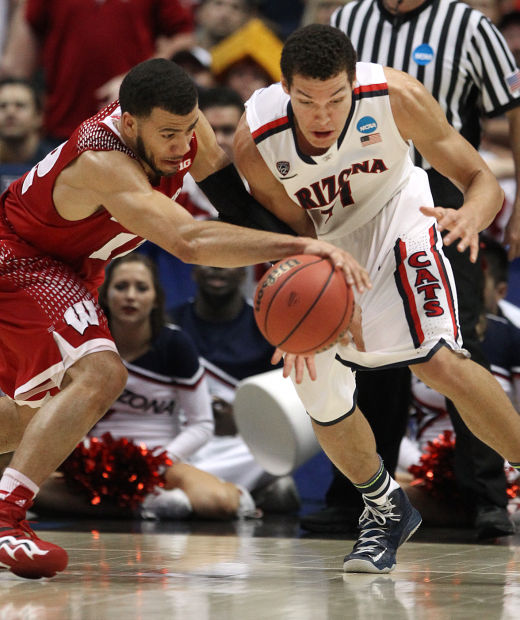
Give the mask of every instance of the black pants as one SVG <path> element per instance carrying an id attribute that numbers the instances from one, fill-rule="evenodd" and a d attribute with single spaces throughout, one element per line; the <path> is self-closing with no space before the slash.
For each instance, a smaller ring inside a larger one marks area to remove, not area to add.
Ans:
<path id="1" fill-rule="evenodd" d="M 363 371 L 357 373 L 358 404 L 371 426 L 375 436 L 377 448 L 389 472 L 393 475 L 396 467 L 400 443 L 405 432 L 410 402 L 410 375 L 407 367 L 385 370 Z M 455 463 L 455 473 L 458 484 L 467 506 L 475 508 L 481 505 L 496 505 L 505 507 L 507 503 L 506 482 L 502 457 L 473 435 L 462 420 L 451 402 L 447 401 L 448 409 L 456 434 Z M 455 247 L 447 246 L 443 249 L 451 262 L 455 277 L 459 304 L 459 316 L 465 348 L 469 350 L 474 361 L 484 366 L 488 366 L 476 336 L 476 327 L 482 307 L 482 273 L 479 263 L 473 264 L 469 261 L 468 252 L 460 254 Z M 333 479 L 326 494 L 327 506 L 362 507 L 361 495 L 342 473 L 334 467 Z"/>

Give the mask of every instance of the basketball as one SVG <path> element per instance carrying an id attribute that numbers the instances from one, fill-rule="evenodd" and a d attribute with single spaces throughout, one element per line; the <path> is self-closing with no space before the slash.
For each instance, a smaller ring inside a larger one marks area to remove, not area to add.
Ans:
<path id="1" fill-rule="evenodd" d="M 262 334 L 270 343 L 286 352 L 296 354 L 309 354 L 325 350 L 334 344 L 346 330 L 351 320 L 354 306 L 354 293 L 347 283 L 343 272 L 335 268 L 329 260 L 315 255 L 296 255 L 278 262 L 266 272 L 256 287 L 254 298 L 254 313 L 257 324 Z"/>

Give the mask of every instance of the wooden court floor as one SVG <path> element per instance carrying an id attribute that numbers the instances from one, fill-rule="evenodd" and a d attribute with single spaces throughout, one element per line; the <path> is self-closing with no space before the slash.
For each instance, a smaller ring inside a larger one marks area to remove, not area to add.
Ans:
<path id="1" fill-rule="evenodd" d="M 399 551 L 397 569 L 389 575 L 342 574 L 342 557 L 353 547 L 350 537 L 307 537 L 299 528 L 296 517 L 272 517 L 257 521 L 239 521 L 228 524 L 201 522 L 172 523 L 142 522 L 42 521 L 34 525 L 40 536 L 63 546 L 69 552 L 70 562 L 65 572 L 50 580 L 23 580 L 6 571 L 0 571 L 0 620 L 103 620 L 107 619 L 252 620 L 325 620 L 329 619 L 448 620 L 463 619 L 520 620 L 520 535 L 476 545 L 468 531 L 423 529 Z"/>

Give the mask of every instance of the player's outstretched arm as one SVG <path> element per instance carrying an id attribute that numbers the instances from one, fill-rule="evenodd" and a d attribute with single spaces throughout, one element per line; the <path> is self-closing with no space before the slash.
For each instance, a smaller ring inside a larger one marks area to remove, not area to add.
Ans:
<path id="1" fill-rule="evenodd" d="M 296 237 L 254 230 L 220 222 L 195 220 L 182 206 L 152 188 L 140 163 L 117 151 L 96 152 L 86 151 L 70 166 L 61 173 L 56 183 L 53 195 L 56 208 L 61 216 L 69 220 L 77 220 L 87 217 L 99 209 L 105 208 L 123 226 L 132 233 L 148 239 L 185 262 L 223 267 L 233 267 L 278 260 L 294 254 L 315 254 L 326 257 L 337 267 L 343 269 L 347 278 L 354 283 L 368 284 L 368 277 L 349 254 L 326 242 L 306 237 Z"/>
<path id="2" fill-rule="evenodd" d="M 449 231 L 443 239 L 447 246 L 458 239 L 457 250 L 463 251 L 470 247 L 470 259 L 475 261 L 478 253 L 478 233 L 489 226 L 502 206 L 503 193 L 496 179 L 480 155 L 448 122 L 438 103 L 421 83 L 405 73 L 385 67 L 393 116 L 404 140 L 411 140 L 419 151 L 435 169 L 452 181 L 464 193 L 464 205 L 458 210 L 441 207 L 422 207 L 423 214 L 435 217 L 441 230 L 445 229 Z"/>

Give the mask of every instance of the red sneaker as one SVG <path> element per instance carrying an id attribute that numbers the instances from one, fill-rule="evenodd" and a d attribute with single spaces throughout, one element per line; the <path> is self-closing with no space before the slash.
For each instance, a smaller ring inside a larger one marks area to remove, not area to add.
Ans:
<path id="1" fill-rule="evenodd" d="M 24 519 L 26 511 L 32 504 L 30 491 L 20 485 L 11 493 L 0 501 L 0 565 L 21 577 L 35 579 L 46 577 L 52 577 L 66 568 L 68 561 L 68 556 L 65 550 L 54 544 L 41 540 L 30 527 Z"/>

